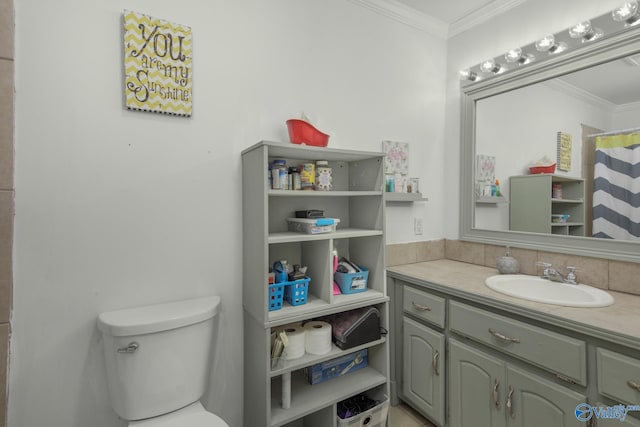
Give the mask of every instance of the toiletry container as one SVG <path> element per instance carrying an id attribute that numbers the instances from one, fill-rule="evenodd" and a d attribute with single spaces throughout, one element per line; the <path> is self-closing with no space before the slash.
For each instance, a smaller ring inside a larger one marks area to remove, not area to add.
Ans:
<path id="1" fill-rule="evenodd" d="M 500 274 L 516 274 L 520 272 L 520 266 L 518 260 L 510 256 L 510 249 L 508 245 L 506 248 L 505 255 L 497 259 L 496 266 Z"/>

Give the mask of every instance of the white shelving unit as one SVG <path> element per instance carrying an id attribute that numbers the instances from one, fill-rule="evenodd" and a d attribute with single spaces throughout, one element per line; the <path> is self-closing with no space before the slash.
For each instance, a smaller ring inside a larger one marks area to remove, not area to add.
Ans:
<path id="1" fill-rule="evenodd" d="M 382 328 L 388 329 L 388 298 L 386 294 L 383 177 L 384 153 L 331 149 L 262 141 L 242 151 L 243 183 L 243 255 L 244 355 L 244 422 L 246 426 L 337 427 L 337 402 L 362 392 L 376 389 L 388 396 L 389 352 L 386 337 L 346 350 L 334 346 L 327 355 L 306 355 L 299 359 L 278 361 L 273 368 L 270 360 L 271 332 L 285 325 L 363 307 L 374 306 L 380 311 Z M 333 172 L 333 191 L 287 190 L 271 190 L 267 182 L 268 165 L 275 159 L 285 159 L 288 166 L 310 161 L 328 160 Z M 307 274 L 310 278 L 307 303 L 293 307 L 285 301 L 281 309 L 268 311 L 268 269 L 276 260 L 308 266 Z M 300 370 L 306 367 L 364 349 L 368 349 L 368 366 L 335 379 L 314 385 L 309 385 Z M 340 255 L 369 270 L 367 291 L 355 294 L 333 295 L 332 252 L 334 246 Z M 288 231 L 286 218 L 294 217 L 295 210 L 322 209 L 327 217 L 340 218 L 336 232 L 312 235 Z M 281 377 L 291 372 L 291 406 L 283 410 L 281 403 Z"/>

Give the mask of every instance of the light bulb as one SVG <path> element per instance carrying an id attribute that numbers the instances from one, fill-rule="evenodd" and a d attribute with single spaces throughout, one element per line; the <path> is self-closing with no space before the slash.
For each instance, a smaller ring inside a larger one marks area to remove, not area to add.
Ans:
<path id="1" fill-rule="evenodd" d="M 522 48 L 517 48 L 508 51 L 504 56 L 506 61 L 509 63 L 517 62 L 519 66 L 520 65 L 528 64 L 536 58 L 531 54 L 523 55 Z"/>
<path id="2" fill-rule="evenodd" d="M 535 42 L 535 47 L 538 51 L 543 52 L 547 52 L 550 54 L 556 54 L 561 52 L 567 49 L 567 45 L 563 42 L 557 44 L 553 35 L 548 35 Z"/>
<path id="3" fill-rule="evenodd" d="M 552 35 L 547 35 L 541 39 L 537 41 L 536 40 L 535 46 L 537 50 L 542 52 L 550 50 L 550 49 L 555 43 L 555 37 Z"/>
<path id="4" fill-rule="evenodd" d="M 595 40 L 599 38 L 604 34 L 602 30 L 598 28 L 592 28 L 590 21 L 585 21 L 577 24 L 569 30 L 570 37 L 575 38 L 582 38 L 583 42 Z"/>
<path id="5" fill-rule="evenodd" d="M 459 71 L 459 76 L 460 80 L 464 80 L 475 81 L 477 80 L 477 74 L 469 69 L 463 69 Z"/>
<path id="6" fill-rule="evenodd" d="M 506 70 L 501 66 L 502 65 L 496 63 L 494 59 L 490 59 L 485 61 L 480 64 L 480 68 L 482 72 L 489 73 L 497 74 L 501 73 Z"/>
<path id="7" fill-rule="evenodd" d="M 569 33 L 572 38 L 578 38 L 583 37 L 588 34 L 591 30 L 591 25 L 590 21 L 585 21 L 577 24 L 569 30 Z"/>
<path id="8" fill-rule="evenodd" d="M 481 71 L 486 72 L 492 72 L 496 65 L 495 61 L 493 59 L 489 59 L 489 60 L 484 61 L 480 66 Z"/>
<path id="9" fill-rule="evenodd" d="M 635 0 L 624 3 L 622 6 L 617 8 L 612 11 L 612 16 L 614 21 L 621 22 L 625 22 L 633 18 L 636 14 L 638 10 L 638 2 Z"/>
<path id="10" fill-rule="evenodd" d="M 510 63 L 516 62 L 517 61 L 521 58 L 522 54 L 522 50 L 521 48 L 517 48 L 509 51 L 505 54 L 505 60 Z"/>

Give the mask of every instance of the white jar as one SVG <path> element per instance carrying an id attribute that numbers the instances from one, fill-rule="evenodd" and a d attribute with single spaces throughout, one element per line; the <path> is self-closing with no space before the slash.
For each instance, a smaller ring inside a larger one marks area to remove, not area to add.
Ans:
<path id="1" fill-rule="evenodd" d="M 319 191 L 330 191 L 333 189 L 332 182 L 332 169 L 329 165 L 328 161 L 324 160 L 316 161 L 316 174 L 315 189 Z"/>

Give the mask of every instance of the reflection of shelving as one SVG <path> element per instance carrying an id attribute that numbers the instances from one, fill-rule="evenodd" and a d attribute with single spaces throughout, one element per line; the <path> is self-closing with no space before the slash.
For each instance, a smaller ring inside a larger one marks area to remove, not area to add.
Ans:
<path id="1" fill-rule="evenodd" d="M 584 205 L 584 179 L 548 174 L 516 176 L 510 177 L 510 230 L 576 236 L 584 236 L 585 232 L 584 222 L 585 218 Z M 551 221 L 551 215 L 566 214 L 570 215 L 569 220 L 563 223 L 555 223 Z M 551 197 L 553 184 L 560 184 L 562 188 L 563 199 Z"/>
<path id="2" fill-rule="evenodd" d="M 507 203 L 507 199 L 503 196 L 478 196 L 476 199 L 476 203 L 479 204 L 494 204 Z"/>
<path id="3" fill-rule="evenodd" d="M 355 394 L 375 388 L 388 395 L 388 341 L 384 338 L 344 351 L 335 346 L 327 355 L 307 355 L 295 360 L 281 360 L 272 368 L 269 362 L 271 333 L 284 325 L 316 318 L 353 309 L 375 305 L 380 312 L 382 326 L 386 328 L 388 316 L 384 262 L 384 205 L 383 180 L 384 154 L 268 142 L 261 142 L 243 151 L 243 295 L 245 359 L 244 363 L 245 393 L 245 425 L 264 427 L 311 425 L 334 426 L 336 422 L 336 403 Z M 284 159 L 289 166 L 309 161 L 327 160 L 333 172 L 333 191 L 273 190 L 268 188 L 267 178 L 268 164 L 275 159 Z M 286 259 L 289 263 L 307 266 L 310 279 L 306 304 L 291 306 L 285 301 L 280 310 L 268 311 L 268 267 L 276 261 Z M 298 371 L 309 366 L 360 350 L 365 348 L 369 351 L 368 367 L 311 387 Z M 333 276 L 332 253 L 334 247 L 341 256 L 369 269 L 367 291 L 348 295 L 333 295 Z M 323 209 L 327 217 L 340 218 L 335 232 L 311 235 L 289 231 L 286 219 L 293 217 L 295 210 Z M 282 374 L 291 374 L 291 405 L 287 410 L 280 407 Z"/>
<path id="4" fill-rule="evenodd" d="M 409 203 L 421 201 L 428 201 L 428 198 L 424 197 L 420 192 L 416 193 L 405 193 L 385 192 L 384 195 L 385 201 L 388 202 Z"/>

